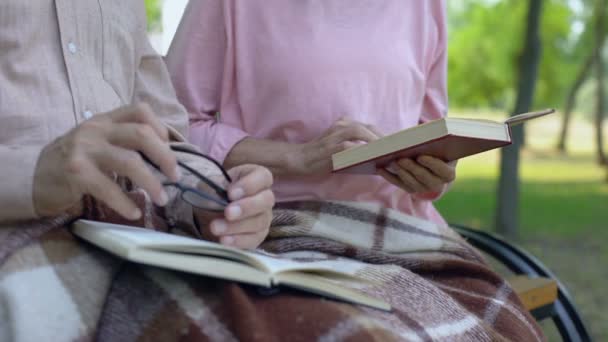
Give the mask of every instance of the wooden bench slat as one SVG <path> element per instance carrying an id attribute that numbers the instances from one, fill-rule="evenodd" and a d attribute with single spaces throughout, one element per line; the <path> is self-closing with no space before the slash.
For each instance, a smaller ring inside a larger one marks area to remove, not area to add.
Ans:
<path id="1" fill-rule="evenodd" d="M 529 277 L 529 276 L 518 275 L 508 278 L 507 280 L 520 298 L 525 308 L 530 311 L 557 301 L 558 291 L 557 282 L 553 279 L 540 277 L 536 278 Z"/>

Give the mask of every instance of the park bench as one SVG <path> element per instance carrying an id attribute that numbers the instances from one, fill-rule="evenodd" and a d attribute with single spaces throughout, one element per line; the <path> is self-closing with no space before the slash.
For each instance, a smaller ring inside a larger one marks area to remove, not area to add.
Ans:
<path id="1" fill-rule="evenodd" d="M 552 319 L 564 341 L 591 341 L 590 335 L 567 290 L 552 272 L 536 258 L 521 248 L 507 242 L 503 239 L 493 234 L 459 225 L 450 225 L 473 245 L 509 269 L 514 275 L 507 278 L 524 305 L 538 322 L 548 319 Z"/>

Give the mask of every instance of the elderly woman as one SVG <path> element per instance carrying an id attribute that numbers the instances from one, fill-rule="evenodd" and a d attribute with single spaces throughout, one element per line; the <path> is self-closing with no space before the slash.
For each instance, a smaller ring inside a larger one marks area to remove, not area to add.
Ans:
<path id="1" fill-rule="evenodd" d="M 288 0 L 242 1 L 192 0 L 167 58 L 168 64 L 179 98 L 189 111 L 191 141 L 227 166 L 255 163 L 268 167 L 277 179 L 274 188 L 278 201 L 305 200 L 343 200 L 373 202 L 424 219 L 446 224 L 431 202 L 442 194 L 455 176 L 454 166 L 429 156 L 398 161 L 391 171 L 379 170 L 376 176 L 331 174 L 331 154 L 362 142 L 368 142 L 386 134 L 444 116 L 447 110 L 446 73 L 446 33 L 445 4 L 441 1 L 360 0 L 354 1 L 300 1 Z"/>
<path id="2" fill-rule="evenodd" d="M 454 166 L 424 155 L 416 160 L 402 160 L 372 176 L 331 174 L 331 154 L 372 139 L 446 115 L 447 106 L 446 83 L 446 37 L 445 6 L 444 1 L 364 0 L 191 0 L 167 59 L 178 96 L 190 114 L 190 141 L 227 166 L 255 163 L 268 167 L 275 176 L 275 192 L 279 201 L 268 239 L 260 247 L 266 251 L 315 260 L 343 258 L 362 262 L 358 273 L 374 285 L 355 287 L 394 306 L 391 313 L 315 299 L 288 292 L 264 299 L 256 295 L 240 296 L 238 302 L 223 301 L 217 308 L 228 308 L 230 322 L 247 323 L 248 330 L 234 330 L 243 338 L 298 340 L 394 340 L 447 341 L 542 340 L 542 334 L 507 283 L 490 270 L 476 251 L 450 229 L 431 203 L 442 194 L 455 176 Z"/>

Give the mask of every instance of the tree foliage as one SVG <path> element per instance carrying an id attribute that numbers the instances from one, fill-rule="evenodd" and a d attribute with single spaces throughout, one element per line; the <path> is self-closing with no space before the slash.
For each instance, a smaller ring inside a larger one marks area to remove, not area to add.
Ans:
<path id="1" fill-rule="evenodd" d="M 161 0 L 145 0 L 145 3 L 148 21 L 148 31 L 159 31 L 161 28 L 161 18 L 162 20 L 161 13 Z"/>
<path id="2" fill-rule="evenodd" d="M 459 0 L 448 2 L 450 39 L 449 44 L 449 84 L 451 107 L 490 107 L 504 110 L 508 110 L 514 101 L 517 72 L 522 52 L 526 13 L 528 2 L 517 0 L 492 1 L 488 0 Z M 592 39 L 592 34 L 588 34 L 586 29 L 580 30 L 586 12 L 574 10 L 568 0 L 546 0 L 543 11 L 543 21 L 540 30 L 543 43 L 543 49 L 534 107 L 557 107 L 562 105 L 564 97 L 588 46 L 580 37 Z"/>

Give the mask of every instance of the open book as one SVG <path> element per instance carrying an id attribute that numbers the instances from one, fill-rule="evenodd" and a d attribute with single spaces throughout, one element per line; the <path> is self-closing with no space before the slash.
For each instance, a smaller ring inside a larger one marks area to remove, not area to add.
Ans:
<path id="1" fill-rule="evenodd" d="M 328 297 L 385 310 L 390 310 L 389 304 L 371 297 L 355 289 L 370 284 L 367 280 L 357 277 L 357 271 L 363 268 L 364 264 L 348 259 L 323 260 L 288 258 L 258 251 L 246 251 L 221 245 L 216 243 L 134 227 L 78 219 L 72 226 L 73 233 L 91 243 L 127 260 L 138 263 L 235 281 L 268 288 L 275 286 L 282 285 Z M 350 287 L 344 286 L 344 282 L 348 282 Z"/>
<path id="2" fill-rule="evenodd" d="M 427 155 L 439 158 L 445 161 L 451 161 L 511 144 L 511 127 L 529 120 L 553 113 L 553 108 L 541 111 L 515 115 L 504 122 L 477 119 L 443 118 L 403 130 L 364 145 L 358 146 L 332 155 L 333 172 L 341 172 L 359 174 L 375 174 L 377 168 L 386 168 L 395 160 L 405 158 L 415 158 L 421 155 Z"/>

